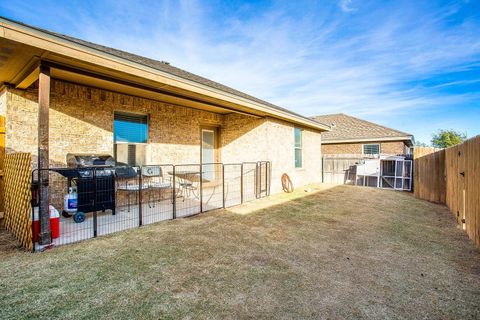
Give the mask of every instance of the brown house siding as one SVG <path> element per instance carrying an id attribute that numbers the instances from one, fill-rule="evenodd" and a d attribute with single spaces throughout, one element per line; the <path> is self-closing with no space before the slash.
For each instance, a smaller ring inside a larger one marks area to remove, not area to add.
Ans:
<path id="1" fill-rule="evenodd" d="M 322 144 L 322 154 L 363 154 L 362 145 L 365 143 L 343 143 L 341 144 Z M 391 155 L 398 154 L 403 154 L 405 145 L 403 141 L 383 142 L 374 141 L 372 142 L 365 142 L 368 143 L 380 143 L 380 149 L 382 154 L 387 154 Z"/>

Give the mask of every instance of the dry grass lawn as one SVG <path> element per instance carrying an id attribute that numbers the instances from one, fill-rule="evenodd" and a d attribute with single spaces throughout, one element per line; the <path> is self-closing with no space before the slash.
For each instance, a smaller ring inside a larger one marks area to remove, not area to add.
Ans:
<path id="1" fill-rule="evenodd" d="M 445 207 L 418 200 L 409 194 L 368 188 L 341 186 L 330 188 L 315 185 L 311 194 L 300 190 L 291 195 L 282 194 L 239 207 L 144 227 L 35 254 L 20 251 L 7 244 L 0 247 L 0 319 L 48 318 L 73 319 L 108 318 L 113 319 L 149 318 L 154 319 L 203 318 L 389 318 L 480 319 L 480 253 L 458 227 Z"/>

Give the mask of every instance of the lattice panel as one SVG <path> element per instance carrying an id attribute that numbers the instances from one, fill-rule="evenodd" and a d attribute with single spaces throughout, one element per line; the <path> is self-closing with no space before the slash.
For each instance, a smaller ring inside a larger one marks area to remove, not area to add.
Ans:
<path id="1" fill-rule="evenodd" d="M 4 219 L 6 229 L 12 232 L 21 243 L 24 248 L 31 250 L 32 246 L 31 196 L 31 180 L 32 176 L 31 163 L 31 153 L 13 153 L 5 155 L 4 170 L 5 194 L 5 210 Z"/>

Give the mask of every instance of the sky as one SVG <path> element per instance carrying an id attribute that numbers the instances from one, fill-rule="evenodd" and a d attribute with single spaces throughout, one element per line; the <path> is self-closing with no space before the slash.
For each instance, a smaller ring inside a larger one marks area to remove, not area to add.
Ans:
<path id="1" fill-rule="evenodd" d="M 216 81 L 306 116 L 343 112 L 415 135 L 416 140 L 428 144 L 434 132 L 440 129 L 455 129 L 471 137 L 480 134 L 480 0 L 446 1 L 365 1 L 354 0 L 320 1 L 217 1 L 73 1 L 0 1 L 0 15 L 50 30 L 152 58 L 169 62 L 173 65 Z"/>

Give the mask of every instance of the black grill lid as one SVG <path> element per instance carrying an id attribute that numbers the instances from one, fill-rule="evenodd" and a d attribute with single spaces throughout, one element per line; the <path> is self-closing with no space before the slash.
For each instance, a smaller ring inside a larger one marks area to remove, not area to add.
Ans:
<path id="1" fill-rule="evenodd" d="M 115 160 L 112 156 L 103 154 L 74 154 L 68 153 L 66 157 L 67 167 L 84 167 L 105 166 L 115 166 Z"/>

